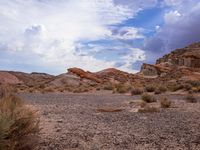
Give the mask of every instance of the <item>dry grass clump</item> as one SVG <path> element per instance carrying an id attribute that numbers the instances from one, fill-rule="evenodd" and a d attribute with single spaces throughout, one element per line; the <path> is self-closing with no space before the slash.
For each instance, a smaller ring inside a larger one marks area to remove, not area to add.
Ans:
<path id="1" fill-rule="evenodd" d="M 36 136 L 39 131 L 38 120 L 36 113 L 27 108 L 20 98 L 17 97 L 13 95 L 9 94 L 4 97 L 0 100 L 0 149 L 3 150 L 30 150 L 34 148 L 37 144 L 35 143 L 36 141 Z"/>
<path id="2" fill-rule="evenodd" d="M 124 110 L 121 108 L 100 108 L 96 110 L 99 112 L 120 112 Z"/>
<path id="3" fill-rule="evenodd" d="M 122 93 L 120 94 L 125 93 L 126 93 L 130 91 L 130 86 L 123 84 L 118 84 L 115 86 L 114 93 L 116 92 L 117 93 Z"/>
<path id="4" fill-rule="evenodd" d="M 164 86 L 161 85 L 157 88 L 156 89 L 154 93 L 157 94 L 165 93 L 167 90 L 168 89 Z"/>
<path id="5" fill-rule="evenodd" d="M 131 95 L 140 95 L 144 92 L 142 88 L 132 88 L 131 91 Z"/>
<path id="6" fill-rule="evenodd" d="M 171 101 L 166 98 L 162 98 L 164 99 L 161 99 L 160 104 L 161 108 L 169 108 L 171 105 Z"/>
<path id="7" fill-rule="evenodd" d="M 141 113 L 153 113 L 161 111 L 159 109 L 159 108 L 151 106 L 146 105 L 145 107 L 141 108 L 138 109 L 138 112 Z"/>
<path id="8" fill-rule="evenodd" d="M 142 100 L 140 103 L 140 107 L 143 108 L 147 106 L 147 102 L 146 102 Z"/>
<path id="9" fill-rule="evenodd" d="M 148 92 L 154 92 L 156 88 L 155 85 L 148 85 L 146 86 L 145 87 L 145 91 Z"/>
<path id="10" fill-rule="evenodd" d="M 149 103 L 156 102 L 156 98 L 154 96 L 147 93 L 143 93 L 145 94 L 142 94 L 141 99 L 146 102 Z"/>
<path id="11" fill-rule="evenodd" d="M 175 92 L 184 88 L 185 87 L 181 84 L 176 83 L 169 85 L 168 84 L 168 88 L 171 92 Z"/>
<path id="12" fill-rule="evenodd" d="M 102 88 L 105 90 L 113 90 L 113 86 L 111 85 L 106 85 Z"/>
<path id="13" fill-rule="evenodd" d="M 196 103 L 197 101 L 197 100 L 194 96 L 193 94 L 188 94 L 186 97 L 186 102 L 192 103 Z"/>

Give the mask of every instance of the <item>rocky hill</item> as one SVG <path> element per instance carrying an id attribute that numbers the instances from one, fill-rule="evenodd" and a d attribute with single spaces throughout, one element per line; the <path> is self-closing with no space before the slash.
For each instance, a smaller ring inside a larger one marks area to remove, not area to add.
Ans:
<path id="1" fill-rule="evenodd" d="M 157 78 L 162 77 L 167 79 L 170 80 L 170 78 L 177 79 L 179 78 L 184 79 L 182 78 L 186 79 L 186 78 L 190 79 L 190 78 L 198 80 L 200 79 L 200 41 L 199 43 L 195 43 L 188 46 L 187 47 L 175 50 L 168 54 L 157 60 L 155 65 L 145 64 L 143 64 L 143 66 L 141 68 L 140 74 L 144 76 L 145 77 L 152 77 Z"/>

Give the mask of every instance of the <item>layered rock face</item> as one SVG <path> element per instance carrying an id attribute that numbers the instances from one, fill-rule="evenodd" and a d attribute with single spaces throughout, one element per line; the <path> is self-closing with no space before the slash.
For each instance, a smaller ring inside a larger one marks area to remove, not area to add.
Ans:
<path id="1" fill-rule="evenodd" d="M 156 64 L 162 64 L 169 63 L 176 67 L 181 66 L 189 67 L 194 68 L 199 68 L 200 66 L 200 41 L 199 43 L 195 43 L 186 47 L 182 49 L 178 49 L 172 52 L 171 53 L 164 56 L 156 61 Z"/>
<path id="2" fill-rule="evenodd" d="M 141 68 L 141 73 L 146 76 L 156 76 L 163 75 L 170 72 L 171 71 L 175 71 L 175 72 L 179 70 L 183 67 L 187 68 L 191 70 L 195 70 L 195 71 L 200 69 L 200 41 L 199 43 L 195 43 L 188 46 L 184 48 L 175 50 L 168 54 L 163 56 L 164 57 L 160 58 L 157 60 L 155 65 L 143 64 L 143 66 Z"/>

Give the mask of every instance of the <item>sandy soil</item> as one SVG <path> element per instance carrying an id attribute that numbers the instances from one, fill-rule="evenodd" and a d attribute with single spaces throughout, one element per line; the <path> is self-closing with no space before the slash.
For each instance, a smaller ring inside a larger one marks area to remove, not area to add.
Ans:
<path id="1" fill-rule="evenodd" d="M 175 95 L 160 95 L 160 97 L 168 97 L 173 103 L 172 108 L 164 109 L 160 109 L 160 112 L 154 113 L 140 113 L 136 112 L 138 105 L 138 101 L 141 97 L 136 96 L 105 94 L 96 94 L 21 94 L 21 96 L 38 109 L 41 115 L 41 122 L 40 124 L 42 129 L 40 135 L 41 139 L 39 149 L 44 150 L 114 150 L 196 150 L 200 149 L 200 97 L 198 97 L 198 103 L 186 103 L 184 100 L 184 96 L 179 94 Z M 103 109 L 119 109 L 122 111 L 114 112 L 99 112 L 98 109 Z"/>

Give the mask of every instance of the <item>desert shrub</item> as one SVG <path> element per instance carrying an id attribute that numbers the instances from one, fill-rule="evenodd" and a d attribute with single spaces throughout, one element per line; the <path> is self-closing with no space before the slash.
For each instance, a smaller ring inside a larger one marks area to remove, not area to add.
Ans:
<path id="1" fill-rule="evenodd" d="M 186 91 L 190 91 L 192 88 L 193 87 L 189 84 L 184 84 L 183 87 Z"/>
<path id="2" fill-rule="evenodd" d="M 164 93 L 168 90 L 167 89 L 165 86 L 161 85 L 157 87 L 155 91 L 155 94 L 159 94 Z"/>
<path id="3" fill-rule="evenodd" d="M 156 88 L 155 87 L 154 85 L 149 85 L 145 86 L 146 93 L 147 92 L 154 92 Z"/>
<path id="4" fill-rule="evenodd" d="M 5 150 L 23 150 L 32 149 L 38 144 L 34 143 L 36 142 L 36 136 L 39 131 L 38 121 L 36 113 L 27 108 L 20 98 L 17 97 L 13 95 L 9 95 L 0 100 L 0 149 Z"/>
<path id="5" fill-rule="evenodd" d="M 193 80 L 186 82 L 188 83 L 193 87 L 200 87 L 200 81 Z"/>
<path id="6" fill-rule="evenodd" d="M 188 94 L 186 97 L 186 102 L 192 103 L 196 103 L 197 101 L 197 100 L 194 96 L 193 94 Z"/>
<path id="7" fill-rule="evenodd" d="M 102 89 L 99 87 L 95 89 L 98 91 L 100 91 Z"/>
<path id="8" fill-rule="evenodd" d="M 131 95 L 141 95 L 143 93 L 143 89 L 141 88 L 132 88 L 131 91 Z"/>
<path id="9" fill-rule="evenodd" d="M 161 108 L 169 108 L 171 105 L 171 101 L 166 98 L 164 98 L 160 100 L 160 104 Z"/>
<path id="10" fill-rule="evenodd" d="M 158 95 L 156 94 L 161 94 L 162 92 L 158 89 L 156 89 L 154 93 L 154 94 Z"/>
<path id="11" fill-rule="evenodd" d="M 168 85 L 168 89 L 172 92 L 174 92 L 180 90 L 184 88 L 182 84 L 170 84 L 172 85 Z"/>
<path id="12" fill-rule="evenodd" d="M 196 93 L 200 92 L 200 87 L 193 87 L 191 88 L 193 89 L 189 90 L 189 93 Z"/>
<path id="13" fill-rule="evenodd" d="M 105 90 L 113 90 L 113 86 L 111 85 L 106 85 L 102 88 Z"/>
<path id="14" fill-rule="evenodd" d="M 166 86 L 164 86 L 162 85 L 157 88 L 163 93 L 165 93 L 167 90 Z"/>
<path id="15" fill-rule="evenodd" d="M 115 87 L 115 92 L 120 93 L 127 93 L 130 89 L 130 87 L 124 84 L 117 84 Z"/>
<path id="16" fill-rule="evenodd" d="M 123 111 L 123 109 L 119 108 L 100 108 L 96 110 L 99 112 L 118 112 Z"/>
<path id="17" fill-rule="evenodd" d="M 140 102 L 140 107 L 143 108 L 147 105 L 147 102 L 143 101 Z"/>
<path id="18" fill-rule="evenodd" d="M 149 103 L 156 102 L 156 98 L 154 96 L 147 93 L 143 93 L 145 94 L 142 94 L 141 99 L 146 102 Z"/>
<path id="19" fill-rule="evenodd" d="M 138 112 L 141 113 L 152 113 L 159 112 L 159 108 L 151 106 L 146 105 L 145 107 L 141 108 L 138 109 Z"/>

